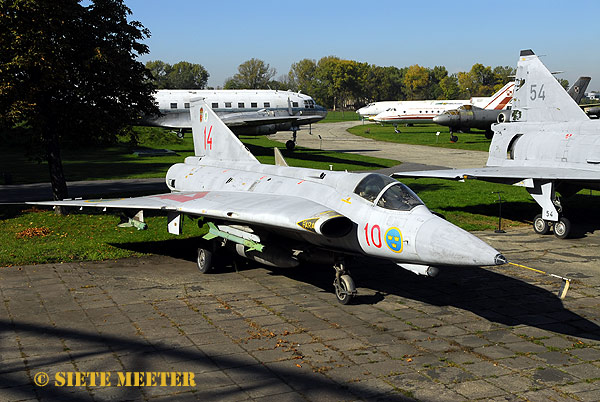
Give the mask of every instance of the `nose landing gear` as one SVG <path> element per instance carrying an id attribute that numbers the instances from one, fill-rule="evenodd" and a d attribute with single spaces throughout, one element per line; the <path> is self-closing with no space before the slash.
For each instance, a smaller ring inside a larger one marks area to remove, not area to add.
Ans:
<path id="1" fill-rule="evenodd" d="M 345 267 L 344 261 L 335 264 L 334 269 L 336 270 L 336 274 L 335 279 L 333 284 L 335 289 L 335 294 L 338 302 L 344 305 L 348 304 L 354 296 L 356 296 L 357 292 L 356 288 L 352 279 Z"/>

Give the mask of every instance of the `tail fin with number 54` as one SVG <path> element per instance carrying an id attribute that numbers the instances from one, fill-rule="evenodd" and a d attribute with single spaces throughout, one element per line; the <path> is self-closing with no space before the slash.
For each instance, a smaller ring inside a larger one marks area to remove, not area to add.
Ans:
<path id="1" fill-rule="evenodd" d="M 522 50 L 517 66 L 511 121 L 541 122 L 580 121 L 589 120 L 587 116 L 557 80 L 539 59 L 532 50 Z"/>

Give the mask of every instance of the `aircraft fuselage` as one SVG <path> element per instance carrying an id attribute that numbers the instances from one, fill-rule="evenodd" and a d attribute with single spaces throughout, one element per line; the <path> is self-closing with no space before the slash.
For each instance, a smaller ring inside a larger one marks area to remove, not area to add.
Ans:
<path id="1" fill-rule="evenodd" d="M 167 184 L 172 191 L 227 191 L 292 196 L 308 200 L 314 200 L 354 222 L 352 229 L 343 237 L 318 235 L 309 227 L 299 235 L 305 242 L 324 248 L 351 254 L 360 254 L 383 258 L 399 262 L 434 265 L 496 265 L 497 251 L 467 232 L 434 215 L 408 188 L 386 176 L 377 174 L 340 172 L 257 164 L 237 164 L 232 166 L 223 162 L 204 164 L 199 157 L 187 157 L 185 163 L 173 165 L 167 173 Z M 405 210 L 391 209 L 384 196 L 394 186 L 403 186 L 395 189 L 411 203 Z M 357 193 L 357 187 L 368 177 L 374 181 L 381 180 L 381 189 L 374 191 L 371 201 Z M 281 217 L 282 212 L 275 209 L 263 212 Z M 285 234 L 293 238 L 298 236 L 297 232 Z M 271 218 L 265 217 L 262 221 L 269 222 Z M 302 220 L 296 223 L 303 226 Z M 264 230 L 270 231 L 265 225 Z"/>

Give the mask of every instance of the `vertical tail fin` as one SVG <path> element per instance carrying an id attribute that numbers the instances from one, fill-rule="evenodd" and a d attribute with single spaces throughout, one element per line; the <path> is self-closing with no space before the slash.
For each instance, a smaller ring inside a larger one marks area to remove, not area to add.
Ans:
<path id="1" fill-rule="evenodd" d="M 518 61 L 511 117 L 511 121 L 548 122 L 587 120 L 587 116 L 539 59 L 531 50 L 522 50 Z"/>
<path id="2" fill-rule="evenodd" d="M 583 97 L 591 79 L 591 77 L 582 76 L 578 78 L 578 80 L 569 88 L 568 93 L 575 101 L 578 105 Z"/>
<path id="3" fill-rule="evenodd" d="M 254 162 L 259 163 L 258 161 L 245 146 L 221 120 L 208 105 L 203 98 L 194 98 L 190 100 L 191 107 L 190 110 L 191 116 L 194 147 L 195 155 L 217 160 Z"/>
<path id="4" fill-rule="evenodd" d="M 514 88 L 515 83 L 511 81 L 490 97 L 489 103 L 483 107 L 483 109 L 492 110 L 501 110 L 505 109 L 507 105 L 512 99 Z"/>

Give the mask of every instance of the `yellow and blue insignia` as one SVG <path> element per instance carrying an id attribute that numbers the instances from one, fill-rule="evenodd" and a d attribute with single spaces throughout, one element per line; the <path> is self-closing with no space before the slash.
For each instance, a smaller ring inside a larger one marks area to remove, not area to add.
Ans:
<path id="1" fill-rule="evenodd" d="M 402 252 L 403 246 L 401 233 L 399 229 L 395 227 L 390 227 L 387 231 L 385 235 L 386 246 L 387 245 L 389 249 L 396 253 Z"/>

